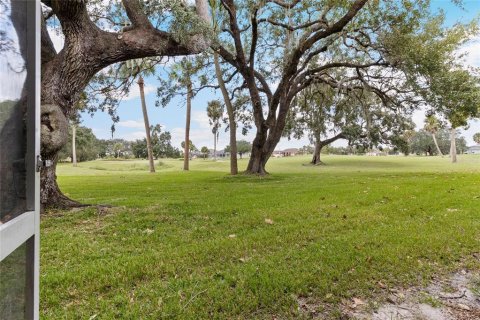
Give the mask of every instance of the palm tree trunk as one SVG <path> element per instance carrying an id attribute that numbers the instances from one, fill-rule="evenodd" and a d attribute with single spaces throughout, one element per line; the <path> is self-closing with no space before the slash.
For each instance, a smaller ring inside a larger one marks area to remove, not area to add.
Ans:
<path id="1" fill-rule="evenodd" d="M 214 51 L 214 58 L 215 70 L 218 84 L 219 84 L 226 107 L 227 111 L 229 124 L 230 142 L 230 172 L 232 176 L 238 174 L 237 148 L 236 139 L 236 132 L 237 128 L 234 110 L 233 105 L 228 94 L 222 75 L 220 66 L 218 53 Z"/>
<path id="2" fill-rule="evenodd" d="M 437 150 L 437 152 L 442 158 L 443 156 L 443 154 L 440 149 L 436 138 L 435 133 L 432 133 L 432 137 Z"/>
<path id="3" fill-rule="evenodd" d="M 153 173 L 155 172 L 153 153 L 151 142 L 151 138 L 149 121 L 148 116 L 145 99 L 144 90 L 144 80 L 142 76 L 140 76 L 138 82 L 139 87 L 140 91 L 142 109 L 144 120 L 145 129 L 146 135 L 147 149 L 149 162 L 150 172 Z"/>
<path id="4" fill-rule="evenodd" d="M 189 154 L 190 144 L 190 139 L 189 137 L 190 133 L 191 109 L 192 89 L 192 85 L 190 81 L 188 81 L 187 86 L 187 96 L 186 115 L 185 136 L 185 140 L 184 147 L 185 145 L 184 154 L 184 170 L 187 171 L 189 170 L 189 160 L 190 152 Z"/>
<path id="5" fill-rule="evenodd" d="M 456 143 L 456 130 L 457 129 L 453 128 L 451 130 L 451 141 L 450 154 L 452 163 L 456 163 L 457 161 Z"/>
<path id="6" fill-rule="evenodd" d="M 74 167 L 78 166 L 77 165 L 76 145 L 76 126 L 74 123 L 72 126 L 72 162 Z"/>
<path id="7" fill-rule="evenodd" d="M 218 133 L 214 132 L 214 161 L 218 160 L 217 159 L 216 155 L 217 139 L 217 134 Z"/>

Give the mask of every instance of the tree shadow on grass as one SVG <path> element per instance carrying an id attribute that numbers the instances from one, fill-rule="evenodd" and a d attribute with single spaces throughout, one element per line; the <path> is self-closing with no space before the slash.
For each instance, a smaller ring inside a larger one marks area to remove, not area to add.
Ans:
<path id="1" fill-rule="evenodd" d="M 259 175 L 245 174 L 241 173 L 237 175 L 226 175 L 221 178 L 215 180 L 230 183 L 239 183 L 243 182 L 258 183 L 268 183 L 280 181 L 287 179 L 287 175 L 283 174 L 275 174 Z"/>

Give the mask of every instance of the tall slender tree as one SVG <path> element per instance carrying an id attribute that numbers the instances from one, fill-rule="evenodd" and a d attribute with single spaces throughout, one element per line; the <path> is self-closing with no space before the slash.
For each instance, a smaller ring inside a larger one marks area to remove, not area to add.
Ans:
<path id="1" fill-rule="evenodd" d="M 425 122 L 424 129 L 431 134 L 438 153 L 441 157 L 443 157 L 443 153 L 441 151 L 437 141 L 436 135 L 438 131 L 441 127 L 441 125 L 438 119 L 438 118 L 433 115 L 429 115 L 425 118 Z"/>
<path id="2" fill-rule="evenodd" d="M 77 138 L 77 129 L 81 122 L 81 112 L 87 108 L 87 97 L 84 91 L 80 97 L 75 106 L 75 110 L 71 114 L 69 121 L 72 133 L 71 137 L 71 145 L 72 149 L 71 152 L 72 164 L 75 168 L 77 165 L 77 144 L 76 146 Z"/>
<path id="3" fill-rule="evenodd" d="M 147 152 L 148 156 L 150 173 L 155 173 L 154 159 L 153 155 L 153 151 L 151 139 L 150 125 L 149 121 L 147 108 L 145 99 L 144 86 L 144 80 L 142 76 L 143 75 L 140 75 L 137 84 L 138 82 L 140 92 L 141 102 L 142 111 L 144 120 L 145 131 L 147 146 Z"/>
<path id="4" fill-rule="evenodd" d="M 211 127 L 212 127 L 212 132 L 214 136 L 214 160 L 218 159 L 217 158 L 216 155 L 218 138 L 219 136 L 219 130 L 221 126 L 221 121 L 223 117 L 223 106 L 219 100 L 213 100 L 209 102 L 208 103 L 207 110 L 207 114 L 209 118 L 209 122 Z"/>
<path id="5" fill-rule="evenodd" d="M 76 142 L 76 133 L 77 123 L 71 123 L 72 133 L 72 163 L 75 168 L 77 165 L 77 161 Z"/>
<path id="6" fill-rule="evenodd" d="M 190 133 L 191 115 L 191 111 L 192 89 L 192 84 L 190 80 L 190 78 L 188 78 L 186 86 L 187 88 L 186 114 L 185 134 L 184 157 L 184 170 L 187 171 L 189 170 L 190 148 Z"/>
<path id="7" fill-rule="evenodd" d="M 139 87 L 140 98 L 141 102 L 142 116 L 143 114 L 145 132 L 147 147 L 147 151 L 149 166 L 150 173 L 155 173 L 154 157 L 152 143 L 152 138 L 150 130 L 150 126 L 147 107 L 145 97 L 145 93 L 144 88 L 145 86 L 144 75 L 150 75 L 154 74 L 155 64 L 149 59 L 134 59 L 126 62 L 125 67 L 122 71 L 127 75 L 134 77 L 132 78 L 138 77 L 137 83 Z"/>
<path id="8" fill-rule="evenodd" d="M 230 174 L 234 175 L 238 174 L 237 146 L 236 143 L 237 139 L 236 135 L 237 127 L 237 120 L 235 116 L 235 109 L 227 90 L 225 82 L 223 78 L 223 73 L 220 64 L 220 57 L 217 50 L 213 50 L 213 58 L 216 78 L 226 107 L 228 120 L 230 148 Z M 222 21 L 221 20 L 221 0 L 209 0 L 209 2 L 212 14 L 212 21 L 213 31 L 215 35 L 219 34 Z"/>
<path id="9" fill-rule="evenodd" d="M 184 165 L 183 170 L 188 171 L 189 170 L 190 152 L 190 133 L 191 117 L 191 113 L 193 94 L 192 74 L 194 73 L 194 69 L 191 59 L 185 58 L 173 68 L 176 69 L 172 74 L 174 79 L 175 79 L 182 85 L 186 88 L 186 111 L 185 130 L 184 161 Z"/>

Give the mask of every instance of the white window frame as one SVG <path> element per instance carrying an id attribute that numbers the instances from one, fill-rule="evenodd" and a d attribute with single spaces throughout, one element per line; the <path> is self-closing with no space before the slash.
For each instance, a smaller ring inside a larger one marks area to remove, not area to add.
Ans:
<path id="1" fill-rule="evenodd" d="M 40 175 L 37 169 L 37 160 L 40 153 L 40 77 L 41 73 L 40 66 L 40 43 L 41 9 L 40 0 L 25 0 L 28 2 L 27 9 L 27 68 L 29 74 L 35 74 L 27 79 L 29 111 L 34 110 L 34 113 L 30 112 L 27 121 L 27 153 L 26 157 L 27 169 L 27 197 L 28 207 L 34 210 L 25 212 L 0 226 L 0 261 L 4 260 L 11 253 L 22 245 L 27 244 L 27 264 L 26 312 L 26 319 L 39 319 L 39 298 L 40 234 Z"/>

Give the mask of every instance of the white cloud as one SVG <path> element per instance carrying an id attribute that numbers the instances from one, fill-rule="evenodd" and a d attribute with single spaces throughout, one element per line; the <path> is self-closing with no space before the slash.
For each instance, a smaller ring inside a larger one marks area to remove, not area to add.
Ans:
<path id="1" fill-rule="evenodd" d="M 201 148 L 203 146 L 213 146 L 213 135 L 210 130 L 204 129 L 190 129 L 190 140 L 194 143 L 197 148 Z M 175 147 L 180 148 L 181 144 L 185 139 L 185 128 L 178 127 L 174 128 L 170 131 L 172 136 L 172 145 Z"/>
<path id="2" fill-rule="evenodd" d="M 468 124 L 468 128 L 465 130 L 461 130 L 461 135 L 464 136 L 467 142 L 467 145 L 471 146 L 472 145 L 476 145 L 476 144 L 473 140 L 473 135 L 478 132 L 480 132 L 480 121 L 478 120 L 470 120 Z"/>
<path id="3" fill-rule="evenodd" d="M 140 91 L 138 85 L 133 85 L 130 90 L 128 95 L 123 98 L 124 101 L 131 100 L 135 99 L 140 97 Z M 146 84 L 144 88 L 145 97 L 146 96 L 152 92 L 156 92 L 156 87 L 152 85 Z"/>
<path id="4" fill-rule="evenodd" d="M 92 130 L 95 136 L 99 139 L 103 139 L 107 140 L 112 138 L 112 134 L 111 130 L 104 128 L 92 128 Z"/>
<path id="5" fill-rule="evenodd" d="M 135 132 L 130 132 L 114 134 L 114 138 L 123 139 L 128 141 L 132 141 L 144 139 L 146 136 L 145 131 L 133 131 Z"/>
<path id="6" fill-rule="evenodd" d="M 466 66 L 473 67 L 480 67 L 480 36 L 476 36 L 478 37 L 475 37 L 466 44 L 460 49 L 460 53 L 465 53 L 466 55 L 463 59 L 463 61 Z"/>
<path id="7" fill-rule="evenodd" d="M 192 111 L 192 121 L 194 122 L 200 127 L 204 129 L 210 129 L 209 119 L 206 111 L 201 111 L 196 110 Z"/>
<path id="8" fill-rule="evenodd" d="M 144 128 L 144 121 L 142 120 L 124 120 L 126 121 L 122 121 L 118 122 L 117 126 L 121 127 L 130 128 L 136 128 L 141 129 L 139 128 Z"/>
<path id="9" fill-rule="evenodd" d="M 422 129 L 424 126 L 424 122 L 426 117 L 425 114 L 425 109 L 421 108 L 413 112 L 412 117 L 413 122 L 415 123 L 416 127 L 417 130 Z"/>

